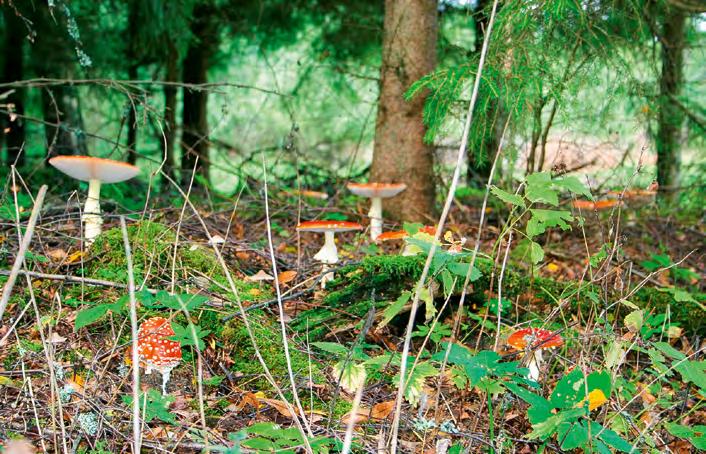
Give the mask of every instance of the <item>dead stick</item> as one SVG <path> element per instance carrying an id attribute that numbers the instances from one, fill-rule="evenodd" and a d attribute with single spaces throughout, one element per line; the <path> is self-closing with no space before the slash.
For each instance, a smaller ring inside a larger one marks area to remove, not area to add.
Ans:
<path id="1" fill-rule="evenodd" d="M 127 285 L 122 283 L 112 281 L 68 275 L 56 274 L 51 274 L 20 270 L 17 275 L 26 275 L 32 278 L 39 279 L 44 279 L 61 281 L 73 283 L 78 283 L 90 285 L 120 288 L 127 288 Z M 9 276 L 12 272 L 8 270 L 0 270 L 0 275 Z M 142 288 L 150 293 L 155 294 L 159 291 L 158 290 L 146 288 Z"/>
<path id="2" fill-rule="evenodd" d="M 31 242 L 35 227 L 44 199 L 48 186 L 42 185 L 36 197 L 34 206 L 29 219 L 26 231 L 23 237 L 14 263 L 10 273 L 8 279 L 3 288 L 3 292 L 0 301 L 0 319 L 1 321 L 8 303 L 18 275 L 23 265 L 26 253 Z"/>

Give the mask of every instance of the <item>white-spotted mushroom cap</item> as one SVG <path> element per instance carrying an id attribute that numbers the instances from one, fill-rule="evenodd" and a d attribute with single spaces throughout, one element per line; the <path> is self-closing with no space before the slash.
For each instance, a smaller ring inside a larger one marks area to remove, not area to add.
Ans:
<path id="1" fill-rule="evenodd" d="M 348 183 L 347 188 L 354 194 L 362 197 L 373 198 L 387 198 L 395 196 L 406 189 L 406 185 L 402 183 Z"/>
<path id="2" fill-rule="evenodd" d="M 524 350 L 528 348 L 533 349 L 543 349 L 559 347 L 563 345 L 563 340 L 561 336 L 549 330 L 538 328 L 524 328 L 513 333 L 508 339 L 508 344 L 517 350 Z"/>
<path id="3" fill-rule="evenodd" d="M 98 180 L 103 183 L 118 183 L 132 178 L 139 174 L 139 168 L 130 164 L 118 161 L 108 159 L 86 156 L 57 156 L 49 160 L 50 164 L 65 174 L 75 179 L 82 181 Z"/>
<path id="4" fill-rule="evenodd" d="M 162 373 L 168 372 L 179 364 L 182 358 L 181 346 L 179 342 L 168 339 L 167 338 L 175 334 L 168 320 L 162 317 L 152 317 L 141 324 L 138 333 L 138 355 L 141 365 L 146 368 L 154 369 Z"/>

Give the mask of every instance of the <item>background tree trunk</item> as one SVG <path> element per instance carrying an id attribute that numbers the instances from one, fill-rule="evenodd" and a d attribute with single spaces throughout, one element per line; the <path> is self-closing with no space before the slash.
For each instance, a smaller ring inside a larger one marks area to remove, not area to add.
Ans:
<path id="1" fill-rule="evenodd" d="M 433 215 L 435 192 L 433 169 L 433 147 L 424 143 L 425 128 L 422 121 L 422 113 L 426 96 L 419 96 L 407 103 L 402 96 L 413 82 L 435 69 L 436 61 L 436 50 L 438 31 L 436 0 L 385 0 L 385 10 L 381 81 L 375 135 L 374 153 L 370 180 L 378 182 L 399 182 L 407 184 L 407 189 L 385 206 L 386 211 L 399 220 L 419 221 L 428 220 L 428 216 Z"/>
<path id="2" fill-rule="evenodd" d="M 658 159 L 657 164 L 657 180 L 659 184 L 660 198 L 664 201 L 671 202 L 677 198 L 678 192 L 675 190 L 679 183 L 681 134 L 684 121 L 684 113 L 675 102 L 681 93 L 683 82 L 684 50 L 685 44 L 685 33 L 687 14 L 685 10 L 668 6 L 665 12 L 661 38 L 662 50 L 662 68 L 660 82 L 660 90 L 657 137 L 656 143 Z"/>
<path id="3" fill-rule="evenodd" d="M 484 124 L 488 126 L 482 132 L 480 148 L 476 150 L 469 148 L 467 152 L 468 163 L 466 176 L 468 185 L 478 187 L 484 187 L 491 170 L 493 161 L 497 152 L 507 114 L 499 99 L 495 98 L 485 105 L 477 104 L 474 118 L 485 118 Z M 479 0 L 473 12 L 474 30 L 475 34 L 474 53 L 480 55 L 486 29 L 490 18 L 488 14 L 488 7 L 492 4 L 492 0 Z"/>
<path id="4" fill-rule="evenodd" d="M 165 85 L 163 89 L 165 99 L 163 152 L 165 157 L 165 170 L 171 178 L 175 178 L 174 170 L 176 166 L 175 146 L 176 132 L 176 116 L 177 94 L 177 88 L 172 85 Z M 174 42 L 170 40 L 168 43 L 168 50 L 166 64 L 166 73 L 165 78 L 167 82 L 177 82 L 179 77 L 178 66 L 178 53 Z"/>
<path id="5" fill-rule="evenodd" d="M 23 80 L 24 72 L 24 63 L 23 54 L 27 31 L 21 19 L 17 17 L 12 8 L 2 7 L 5 25 L 4 44 L 4 63 L 2 75 L 3 82 L 11 82 Z M 12 121 L 9 115 L 2 115 L 1 126 L 3 137 L 7 152 L 6 157 L 6 165 L 15 164 L 20 167 L 25 161 L 25 152 L 21 153 L 25 142 L 25 123 L 23 118 L 24 112 L 25 88 L 15 88 L 13 93 L 8 96 L 2 103 L 7 104 L 14 104 L 13 110 L 18 116 Z"/>
<path id="6" fill-rule="evenodd" d="M 199 173 L 208 178 L 209 152 L 208 125 L 208 91 L 198 89 L 191 89 L 184 87 L 183 92 L 182 133 L 182 158 L 181 162 L 182 174 L 182 183 L 189 183 L 192 169 L 196 166 Z M 208 82 L 208 71 L 210 64 L 210 60 L 218 45 L 218 38 L 213 8 L 208 4 L 199 4 L 194 10 L 191 30 L 193 37 L 187 51 L 183 64 L 183 83 L 202 84 Z"/>
<path id="7" fill-rule="evenodd" d="M 129 22 L 128 26 L 129 42 L 127 54 L 128 56 L 128 80 L 138 80 L 139 61 L 138 50 L 139 42 L 137 42 L 139 35 L 137 28 L 139 24 L 139 6 L 136 0 L 130 3 L 129 10 Z M 136 144 L 137 146 L 137 113 L 136 111 L 139 100 L 135 99 L 128 99 L 129 107 L 127 122 L 127 162 L 134 165 L 137 159 Z"/>

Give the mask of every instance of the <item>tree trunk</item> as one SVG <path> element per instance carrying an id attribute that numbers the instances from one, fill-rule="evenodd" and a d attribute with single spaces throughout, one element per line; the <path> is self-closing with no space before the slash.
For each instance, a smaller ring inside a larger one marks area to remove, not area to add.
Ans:
<path id="1" fill-rule="evenodd" d="M 485 118 L 485 124 L 489 126 L 482 132 L 480 146 L 478 150 L 468 149 L 467 177 L 467 185 L 478 187 L 485 187 L 496 154 L 499 146 L 507 114 L 499 99 L 495 98 L 485 105 L 485 109 L 478 103 L 473 118 Z M 492 0 L 479 0 L 473 12 L 474 30 L 475 34 L 474 53 L 480 55 L 485 34 L 489 20 L 488 7 L 492 4 Z"/>
<path id="2" fill-rule="evenodd" d="M 200 89 L 191 89 L 184 86 L 183 91 L 182 133 L 182 160 L 181 164 L 182 172 L 182 184 L 188 184 L 192 170 L 196 167 L 197 172 L 208 178 L 209 151 L 208 124 L 208 91 Z M 210 58 L 217 48 L 218 42 L 213 9 L 207 4 L 199 4 L 194 11 L 191 31 L 193 36 L 184 60 L 182 72 L 183 82 L 187 84 L 202 84 L 208 82 L 208 71 L 210 64 Z"/>
<path id="3" fill-rule="evenodd" d="M 163 90 L 165 99 L 164 122 L 164 132 L 163 151 L 165 159 L 165 170 L 171 178 L 175 178 L 174 170 L 176 166 L 175 152 L 176 122 L 177 87 L 172 85 L 164 85 Z M 168 43 L 168 49 L 166 65 L 166 82 L 178 82 L 178 53 L 174 42 L 170 40 Z"/>
<path id="4" fill-rule="evenodd" d="M 370 179 L 375 182 L 398 182 L 407 184 L 407 189 L 384 207 L 392 216 L 400 220 L 422 221 L 433 215 L 435 194 L 433 167 L 433 147 L 424 143 L 425 128 L 422 121 L 422 113 L 426 96 L 419 96 L 408 102 L 403 99 L 403 95 L 413 82 L 434 70 L 436 63 L 436 50 L 438 30 L 436 0 L 385 0 L 383 49 L 381 71 L 381 83 L 376 124 L 373 160 Z"/>
<path id="5" fill-rule="evenodd" d="M 25 162 L 25 154 L 23 150 L 25 139 L 24 108 L 25 92 L 24 88 L 16 88 L 2 103 L 13 105 L 12 112 L 18 116 L 3 115 L 1 122 L 2 133 L 7 152 L 6 157 L 6 165 L 14 164 L 21 167 Z M 3 12 L 5 27 L 4 46 L 5 44 L 4 63 L 2 77 L 3 82 L 11 82 L 23 80 L 24 66 L 23 52 L 27 31 L 21 20 L 10 7 L 3 7 Z"/>
<path id="6" fill-rule="evenodd" d="M 128 23 L 129 43 L 127 52 L 128 60 L 128 80 L 138 80 L 139 59 L 138 44 L 137 40 L 139 32 L 137 28 L 139 24 L 139 6 L 137 1 L 130 2 Z M 134 165 L 137 159 L 136 145 L 137 143 L 137 110 L 138 100 L 134 99 L 128 99 L 129 107 L 127 122 L 127 162 Z"/>
<path id="7" fill-rule="evenodd" d="M 676 198 L 679 181 L 681 134 L 684 121 L 684 114 L 675 101 L 680 96 L 683 84 L 684 49 L 685 43 L 686 12 L 676 7 L 667 7 L 665 13 L 661 39 L 662 47 L 662 68 L 660 82 L 660 90 L 657 137 L 656 143 L 658 159 L 657 164 L 657 177 L 660 199 L 667 202 L 673 202 Z"/>
<path id="8" fill-rule="evenodd" d="M 136 111 L 139 100 L 133 99 L 129 99 L 129 109 L 127 123 L 128 128 L 127 133 L 127 162 L 134 165 L 137 159 L 137 153 L 136 149 L 137 143 L 137 118 Z M 131 63 L 128 69 L 128 80 L 138 80 L 138 65 Z"/>

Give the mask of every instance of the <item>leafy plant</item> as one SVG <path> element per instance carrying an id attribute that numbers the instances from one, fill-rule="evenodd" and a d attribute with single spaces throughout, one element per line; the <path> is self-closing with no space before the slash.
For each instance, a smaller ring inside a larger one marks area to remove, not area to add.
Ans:
<path id="1" fill-rule="evenodd" d="M 156 418 L 164 422 L 171 424 L 176 424 L 176 416 L 169 411 L 169 407 L 175 398 L 168 395 L 162 395 L 162 393 L 154 389 L 149 389 L 146 394 L 142 392 L 139 397 L 141 412 L 144 416 L 145 422 L 149 422 Z M 122 400 L 127 406 L 131 406 L 133 401 L 132 395 L 122 395 Z"/>
<path id="2" fill-rule="evenodd" d="M 611 453 L 611 448 L 623 452 L 631 452 L 632 446 L 614 431 L 603 426 L 591 418 L 591 411 L 606 402 L 610 397 L 612 386 L 610 374 L 606 372 L 593 372 L 587 376 L 577 367 L 564 376 L 557 384 L 549 400 L 512 382 L 506 384 L 511 391 L 530 405 L 528 416 L 533 428 L 528 438 L 546 440 L 555 436 L 562 450 L 570 450 L 580 448 L 587 452 Z"/>

